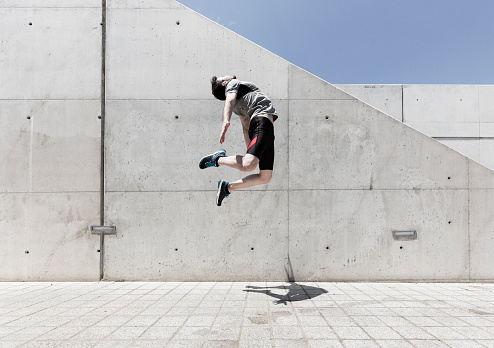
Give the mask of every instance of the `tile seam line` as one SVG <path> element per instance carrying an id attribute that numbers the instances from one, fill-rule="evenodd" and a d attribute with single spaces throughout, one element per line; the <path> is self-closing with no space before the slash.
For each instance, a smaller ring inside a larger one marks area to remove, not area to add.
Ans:
<path id="1" fill-rule="evenodd" d="M 149 309 L 154 305 L 160 302 L 163 297 L 164 297 L 172 291 L 176 289 L 181 285 L 177 284 L 174 288 L 168 291 L 164 294 L 157 300 L 153 301 L 148 301 L 154 303 L 150 305 L 141 311 L 130 320 L 126 323 L 128 323 L 135 318 L 139 316 L 143 313 Z M 136 342 L 151 328 L 157 327 L 156 326 L 156 324 L 165 316 L 163 316 L 157 319 L 142 332 L 141 333 L 138 338 L 137 338 L 132 341 L 132 345 Z M 142 296 L 139 299 L 157 290 L 157 288 L 153 289 L 152 289 Z M 138 288 L 134 290 L 138 290 L 140 288 Z M 143 287 L 144 285 L 140 286 Z M 160 283 L 162 282 L 157 282 Z"/>
<path id="2" fill-rule="evenodd" d="M 72 338 L 86 330 L 92 328 L 99 327 L 97 324 L 103 321 L 113 315 L 117 315 L 117 313 L 122 309 L 117 309 L 109 315 L 97 321 L 90 325 L 85 327 L 85 329 L 72 337 Z M 98 344 L 103 342 L 121 327 L 125 327 L 125 324 L 131 321 L 133 319 L 129 319 L 129 320 L 122 324 L 114 330 L 108 333 L 103 337 L 97 340 Z M 132 293 L 133 291 L 138 289 L 131 289 L 127 292 L 118 294 L 119 296 L 113 299 L 106 303 L 107 304 L 112 302 L 117 301 L 121 298 Z M 97 310 L 97 309 L 102 307 L 98 307 L 89 312 L 85 314 L 86 315 Z M 134 302 L 146 295 L 147 294 L 142 294 L 141 296 L 133 301 Z M 88 293 L 95 292 L 96 289 L 94 289 Z M 121 289 L 125 287 L 122 286 L 116 289 Z M 138 313 L 141 313 L 148 308 L 142 310 Z M 84 315 L 80 315 L 79 318 L 83 317 Z M 97 283 L 102 283 L 101 281 Z"/>
<path id="3" fill-rule="evenodd" d="M 198 304 L 196 304 L 194 311 L 187 315 L 187 318 L 178 328 L 168 340 L 167 343 L 168 345 L 168 342 L 173 340 L 181 330 L 188 326 L 186 325 L 190 320 L 193 315 L 194 317 L 194 313 L 197 309 L 204 301 L 207 296 L 212 290 L 212 288 L 210 288 L 207 294 L 203 296 Z M 192 283 L 198 283 L 189 289 L 186 294 L 183 294 L 182 298 L 176 303 L 173 306 L 167 313 L 174 308 L 181 301 L 194 290 L 198 288 L 199 284 L 201 284 L 201 282 L 189 282 Z M 209 336 L 212 325 L 211 327 L 210 325 L 209 330 L 207 336 Z M 217 316 L 216 314 L 215 319 L 215 321 Z"/>

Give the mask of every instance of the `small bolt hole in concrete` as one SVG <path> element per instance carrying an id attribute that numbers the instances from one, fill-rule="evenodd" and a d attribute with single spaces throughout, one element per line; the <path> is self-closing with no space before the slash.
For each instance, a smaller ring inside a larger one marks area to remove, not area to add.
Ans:
<path id="1" fill-rule="evenodd" d="M 403 249 L 403 246 L 400 246 L 400 250 Z"/>
<path id="2" fill-rule="evenodd" d="M 451 224 L 452 222 L 453 221 L 448 221 L 448 224 Z"/>
<path id="3" fill-rule="evenodd" d="M 451 180 L 451 177 L 448 177 L 448 180 Z"/>
<path id="4" fill-rule="evenodd" d="M 180 249 L 176 248 L 175 247 L 175 251 L 178 251 Z"/>
<path id="5" fill-rule="evenodd" d="M 27 119 L 30 120 L 31 118 L 31 116 L 27 116 Z"/>
<path id="6" fill-rule="evenodd" d="M 177 115 L 175 115 L 175 119 L 178 119 L 180 117 Z"/>
<path id="7" fill-rule="evenodd" d="M 32 22 L 29 22 L 29 25 L 32 26 Z"/>
<path id="8" fill-rule="evenodd" d="M 251 247 L 251 251 L 255 250 L 253 249 L 255 248 Z"/>
<path id="9" fill-rule="evenodd" d="M 26 249 L 25 254 L 29 254 L 29 251 L 27 250 Z"/>
<path id="10" fill-rule="evenodd" d="M 177 21 L 176 24 L 179 25 L 180 25 L 180 21 Z"/>

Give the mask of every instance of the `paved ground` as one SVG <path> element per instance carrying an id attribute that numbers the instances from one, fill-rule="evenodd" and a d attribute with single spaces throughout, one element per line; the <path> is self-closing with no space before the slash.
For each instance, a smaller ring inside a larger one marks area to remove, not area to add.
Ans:
<path id="1" fill-rule="evenodd" d="M 417 347 L 494 347 L 494 284 L 429 284 L 395 283 L 172 283 L 146 282 L 101 282 L 97 283 L 0 283 L 0 347 L 165 347 Z"/>

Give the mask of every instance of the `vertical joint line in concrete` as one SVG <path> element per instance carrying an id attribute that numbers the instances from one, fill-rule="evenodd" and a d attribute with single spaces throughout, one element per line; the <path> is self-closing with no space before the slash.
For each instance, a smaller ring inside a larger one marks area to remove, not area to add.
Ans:
<path id="1" fill-rule="evenodd" d="M 293 274 L 294 274 L 290 258 L 290 172 L 290 111 L 290 66 L 288 63 L 288 67 L 287 76 L 288 76 L 287 83 L 287 129 L 287 168 L 288 172 L 287 181 L 287 268 L 288 266 L 287 277 L 288 282 L 295 281 Z"/>
<path id="2" fill-rule="evenodd" d="M 481 115 L 480 96 L 480 90 L 481 86 L 477 86 L 477 98 L 478 118 L 478 134 L 479 138 L 478 145 L 479 161 L 481 158 L 481 141 L 482 137 L 481 126 Z"/>
<path id="3" fill-rule="evenodd" d="M 471 212 L 470 195 L 471 191 L 470 178 L 470 168 L 471 170 L 470 160 L 466 163 L 468 163 L 467 170 L 467 188 L 468 186 L 467 195 L 467 225 L 468 243 L 467 241 L 468 249 L 468 280 L 471 281 L 471 262 L 472 258 L 471 251 L 471 231 L 470 218 Z"/>
<path id="4" fill-rule="evenodd" d="M 101 53 L 101 127 L 101 152 L 100 175 L 100 225 L 103 226 L 105 219 L 104 213 L 105 203 L 105 184 L 104 180 L 105 176 L 105 128 L 106 106 L 106 78 L 105 78 L 106 62 L 106 0 L 102 0 L 102 17 L 101 24 L 102 30 Z M 102 280 L 104 276 L 104 236 L 103 232 L 100 236 L 100 280 Z"/>
<path id="5" fill-rule="evenodd" d="M 401 121 L 402 123 L 406 122 L 404 120 L 404 85 L 401 85 L 401 110 L 402 112 L 401 117 Z"/>

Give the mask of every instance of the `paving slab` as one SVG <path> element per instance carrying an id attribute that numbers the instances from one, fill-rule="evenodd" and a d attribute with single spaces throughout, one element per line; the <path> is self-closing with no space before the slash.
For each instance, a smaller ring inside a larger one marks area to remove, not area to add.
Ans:
<path id="1" fill-rule="evenodd" d="M 407 347 L 494 347 L 494 283 L 345 283 L 305 282 L 301 283 L 265 282 L 72 282 L 50 283 L 0 282 L 0 347 L 195 347 Z"/>

